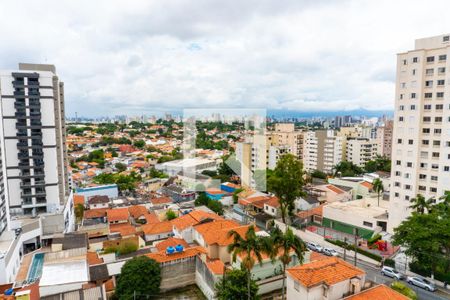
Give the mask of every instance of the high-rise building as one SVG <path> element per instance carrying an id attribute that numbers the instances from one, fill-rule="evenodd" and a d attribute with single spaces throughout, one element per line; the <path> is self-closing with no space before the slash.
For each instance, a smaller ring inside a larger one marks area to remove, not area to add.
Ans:
<path id="1" fill-rule="evenodd" d="M 450 92 L 448 83 L 450 47 L 450 34 L 415 40 L 415 49 L 403 53 L 399 53 L 397 57 L 397 69 L 395 103 L 395 114 L 392 153 L 391 193 L 389 215 L 388 231 L 391 232 L 411 213 L 410 200 L 420 194 L 426 197 L 441 197 L 445 191 L 450 190 Z"/>
<path id="2" fill-rule="evenodd" d="M 377 128 L 376 135 L 380 150 L 380 155 L 386 157 L 391 158 L 392 149 L 393 131 L 393 121 L 391 120 L 386 120 L 384 126 L 382 126 Z"/>
<path id="3" fill-rule="evenodd" d="M 303 132 L 295 129 L 294 123 L 276 123 L 274 130 L 268 133 L 269 139 L 268 143 L 273 146 L 280 148 L 290 148 L 289 152 L 295 155 L 298 159 L 302 159 L 303 155 Z"/>
<path id="4" fill-rule="evenodd" d="M 19 64 L 19 71 L 0 72 L 0 129 L 0 140 L 3 178 L 2 187 L 2 212 L 6 204 L 9 216 L 24 215 L 35 215 L 50 212 L 56 212 L 64 206 L 66 199 L 69 194 L 67 178 L 67 154 L 65 142 L 64 93 L 64 85 L 59 80 L 53 65 L 26 64 Z"/>
<path id="5" fill-rule="evenodd" d="M 360 167 L 364 167 L 367 162 L 376 158 L 380 154 L 379 149 L 379 145 L 377 141 L 373 139 L 363 138 L 351 138 L 346 141 L 346 160 Z"/>
<path id="6" fill-rule="evenodd" d="M 304 169 L 309 172 L 317 170 L 327 173 L 332 173 L 334 166 L 343 160 L 345 137 L 340 136 L 336 136 L 334 130 L 319 130 L 315 131 L 311 131 L 305 132 L 304 137 L 303 162 Z"/>

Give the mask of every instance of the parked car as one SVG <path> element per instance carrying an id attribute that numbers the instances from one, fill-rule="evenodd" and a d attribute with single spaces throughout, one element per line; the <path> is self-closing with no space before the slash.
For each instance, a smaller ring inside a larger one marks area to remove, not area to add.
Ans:
<path id="1" fill-rule="evenodd" d="M 397 279 L 398 280 L 403 280 L 404 278 L 403 274 L 402 274 L 393 268 L 392 267 L 384 266 L 383 267 L 381 270 L 381 273 L 382 275 Z"/>
<path id="2" fill-rule="evenodd" d="M 335 250 L 331 248 L 324 248 L 323 250 L 323 254 L 327 255 L 328 256 L 338 256 L 338 252 Z"/>
<path id="3" fill-rule="evenodd" d="M 434 284 L 428 280 L 424 278 L 413 276 L 411 276 L 407 278 L 407 282 L 410 284 L 420 287 L 429 291 L 435 291 L 436 289 Z"/>
<path id="4" fill-rule="evenodd" d="M 318 244 L 312 242 L 308 242 L 307 244 L 307 248 L 313 251 L 320 252 L 324 251 L 323 250 L 323 247 Z"/>

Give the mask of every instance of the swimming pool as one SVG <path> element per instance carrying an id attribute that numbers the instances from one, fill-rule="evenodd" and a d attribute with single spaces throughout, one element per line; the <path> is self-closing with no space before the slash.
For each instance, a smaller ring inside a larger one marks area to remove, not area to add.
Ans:
<path id="1" fill-rule="evenodd" d="M 29 281 L 33 281 L 40 278 L 42 274 L 42 270 L 44 261 L 44 253 L 36 253 L 33 257 L 33 259 L 30 268 L 28 272 L 27 280 Z"/>

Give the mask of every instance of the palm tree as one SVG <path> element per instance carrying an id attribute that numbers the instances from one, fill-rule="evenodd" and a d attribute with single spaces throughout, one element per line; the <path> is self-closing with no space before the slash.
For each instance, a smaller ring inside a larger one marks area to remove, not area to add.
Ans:
<path id="1" fill-rule="evenodd" d="M 305 243 L 297 236 L 293 232 L 291 228 L 287 227 L 286 231 L 284 232 L 277 227 L 274 227 L 271 235 L 272 237 L 272 245 L 271 258 L 274 259 L 277 255 L 282 264 L 283 277 L 282 284 L 282 300 L 286 299 L 285 298 L 285 293 L 286 271 L 287 266 L 291 261 L 291 251 L 293 250 L 298 259 L 300 264 L 302 264 L 304 259 L 304 254 L 306 250 Z"/>
<path id="2" fill-rule="evenodd" d="M 232 254 L 232 261 L 235 262 L 238 255 L 244 254 L 242 261 L 241 266 L 246 269 L 247 273 L 247 295 L 249 300 L 251 299 L 251 271 L 255 264 L 255 256 L 257 260 L 262 266 L 262 254 L 266 248 L 262 238 L 256 235 L 255 227 L 252 224 L 248 229 L 246 233 L 244 238 L 236 231 L 232 230 L 228 233 L 228 237 L 233 237 L 233 241 L 228 247 L 228 252 Z"/>
<path id="3" fill-rule="evenodd" d="M 378 178 L 377 178 L 372 182 L 374 191 L 377 193 L 378 201 L 378 206 L 380 206 L 380 196 L 383 191 L 384 193 L 384 187 L 382 181 Z"/>
<path id="4" fill-rule="evenodd" d="M 420 194 L 419 193 L 416 197 L 411 199 L 410 201 L 412 204 L 409 208 L 416 210 L 419 214 L 423 214 L 427 211 L 428 212 L 430 212 L 434 203 L 435 203 L 435 199 L 433 198 L 429 198 L 427 201 L 424 196 Z"/>

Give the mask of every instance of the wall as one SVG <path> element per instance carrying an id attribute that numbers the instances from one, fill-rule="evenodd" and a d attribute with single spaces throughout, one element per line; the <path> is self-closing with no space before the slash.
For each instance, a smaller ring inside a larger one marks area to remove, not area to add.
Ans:
<path id="1" fill-rule="evenodd" d="M 161 265 L 161 275 L 162 279 L 160 287 L 160 290 L 164 292 L 172 289 L 184 287 L 190 285 L 195 284 L 196 258 L 197 257 L 192 257 L 187 260 L 175 263 L 176 264 L 165 264 Z"/>

